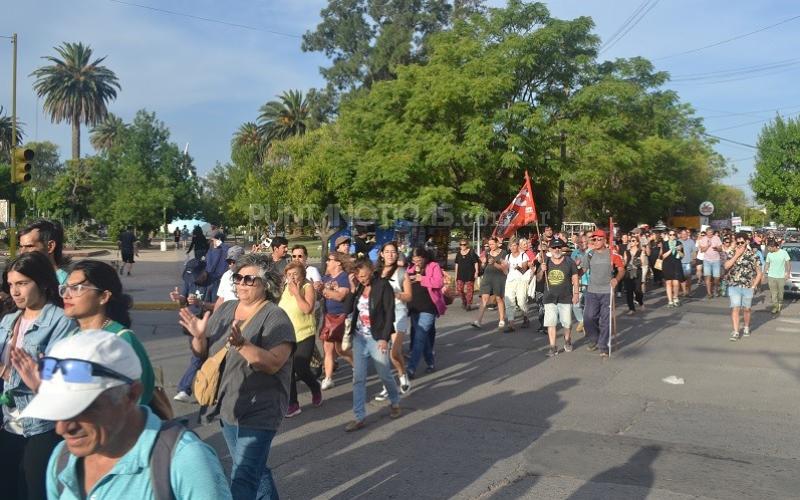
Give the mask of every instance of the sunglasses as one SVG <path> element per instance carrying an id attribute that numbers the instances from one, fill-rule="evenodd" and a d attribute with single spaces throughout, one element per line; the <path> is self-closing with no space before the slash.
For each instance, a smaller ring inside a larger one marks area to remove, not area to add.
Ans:
<path id="1" fill-rule="evenodd" d="M 243 275 L 238 273 L 234 273 L 232 278 L 233 283 L 238 285 L 242 284 L 246 286 L 254 286 L 257 280 L 261 280 L 260 276 L 252 275 Z"/>
<path id="2" fill-rule="evenodd" d="M 598 237 L 592 237 L 591 236 L 590 241 L 604 241 L 604 238 Z"/>
<path id="3" fill-rule="evenodd" d="M 100 288 L 88 285 L 82 284 L 71 285 L 63 284 L 58 287 L 58 292 L 60 297 L 64 298 L 68 295 L 72 297 L 78 297 L 82 296 L 85 292 L 89 290 L 93 290 L 102 291 Z"/>
<path id="4" fill-rule="evenodd" d="M 92 377 L 105 377 L 123 381 L 129 384 L 135 381 L 134 380 L 120 373 L 93 362 L 84 360 L 74 359 L 61 359 L 50 357 L 44 357 L 38 361 L 41 379 L 46 381 L 52 379 L 56 371 L 61 371 L 62 375 L 64 381 L 70 383 L 90 383 L 94 381 Z"/>
<path id="5" fill-rule="evenodd" d="M 668 236 L 676 236 L 676 233 L 669 233 Z"/>
<path id="6" fill-rule="evenodd" d="M 743 245 L 747 242 L 743 241 L 736 241 L 736 244 L 739 245 Z"/>
<path id="7" fill-rule="evenodd" d="M 300 254 L 294 254 L 290 256 L 293 258 L 291 259 L 300 259 L 304 258 L 304 255 Z"/>
<path id="8" fill-rule="evenodd" d="M 460 243 L 459 246 L 464 247 L 468 246 L 467 245 L 466 243 Z"/>

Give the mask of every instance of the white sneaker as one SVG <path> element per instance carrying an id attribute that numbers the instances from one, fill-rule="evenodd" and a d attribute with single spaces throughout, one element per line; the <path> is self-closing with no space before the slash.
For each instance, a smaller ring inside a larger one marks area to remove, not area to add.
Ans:
<path id="1" fill-rule="evenodd" d="M 750 335 L 750 330 L 749 326 L 745 326 L 744 328 L 743 326 L 743 336 L 745 337 L 749 337 Z"/>
<path id="2" fill-rule="evenodd" d="M 405 374 L 404 374 L 399 377 L 400 385 L 400 392 L 401 394 L 405 394 L 409 392 L 411 388 L 410 380 L 409 380 L 407 375 Z"/>
<path id="3" fill-rule="evenodd" d="M 321 389 L 323 390 L 327 390 L 334 387 L 335 384 L 331 378 L 324 378 L 321 384 Z"/>
<path id="4" fill-rule="evenodd" d="M 498 325 L 498 329 L 501 329 L 505 327 L 506 325 L 505 321 L 499 321 Z"/>
<path id="5" fill-rule="evenodd" d="M 384 401 L 388 399 L 388 391 L 385 386 L 383 386 L 383 390 L 377 395 L 375 396 L 374 400 L 380 402 Z"/>
<path id="6" fill-rule="evenodd" d="M 175 395 L 173 399 L 180 402 L 188 403 L 192 402 L 193 398 L 188 394 L 184 391 L 181 391 Z"/>

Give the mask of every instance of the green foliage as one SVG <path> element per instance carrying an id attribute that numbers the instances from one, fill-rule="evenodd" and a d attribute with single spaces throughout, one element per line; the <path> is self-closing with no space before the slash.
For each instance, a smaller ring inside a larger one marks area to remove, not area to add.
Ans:
<path id="1" fill-rule="evenodd" d="M 10 161 L 10 152 L 13 145 L 21 144 L 24 136 L 23 124 L 17 118 L 16 129 L 16 140 L 12 140 L 12 126 L 13 124 L 11 116 L 6 115 L 2 106 L 0 106 L 0 161 Z"/>
<path id="2" fill-rule="evenodd" d="M 758 149 L 755 172 L 750 181 L 757 200 L 765 204 L 771 218 L 788 226 L 797 227 L 800 223 L 800 149 L 800 120 L 778 116 L 774 121 L 764 126 L 760 134 L 757 144 Z"/>
<path id="3" fill-rule="evenodd" d="M 311 115 L 308 101 L 300 90 L 290 90 L 281 94 L 276 101 L 269 101 L 260 108 L 259 121 L 263 139 L 268 143 L 274 140 L 279 140 L 298 135 L 304 134 L 309 127 L 309 122 Z"/>
<path id="4" fill-rule="evenodd" d="M 109 150 L 123 138 L 127 128 L 127 126 L 121 118 L 110 112 L 103 120 L 90 130 L 90 141 L 95 150 L 102 152 Z"/>
<path id="5" fill-rule="evenodd" d="M 77 223 L 64 226 L 64 242 L 66 247 L 72 249 L 78 249 L 80 244 L 88 239 L 89 236 L 83 224 Z"/>

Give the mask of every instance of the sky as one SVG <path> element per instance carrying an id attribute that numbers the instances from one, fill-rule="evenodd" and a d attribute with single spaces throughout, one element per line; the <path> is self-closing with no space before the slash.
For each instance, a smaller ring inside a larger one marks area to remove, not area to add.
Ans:
<path id="1" fill-rule="evenodd" d="M 327 0 L 229 0 L 225 2 L 206 0 L 30 0 L 17 2 L 5 1 L 0 19 L 0 36 L 19 34 L 18 71 L 18 116 L 25 125 L 26 139 L 58 143 L 63 158 L 70 157 L 70 125 L 51 123 L 34 92 L 31 72 L 45 63 L 41 56 L 55 55 L 54 47 L 66 41 L 87 43 L 118 76 L 122 89 L 108 109 L 129 122 L 140 108 L 154 111 L 172 132 L 171 140 L 183 148 L 187 144 L 200 175 L 209 172 L 216 163 L 229 161 L 231 136 L 243 122 L 256 120 L 259 107 L 283 91 L 325 86 L 318 67 L 328 65 L 323 54 L 302 52 L 300 35 L 316 26 Z M 792 118 L 800 114 L 800 86 L 793 84 L 800 70 L 800 58 L 795 56 L 800 18 L 800 3 L 785 0 L 556 0 L 545 3 L 555 18 L 591 17 L 605 46 L 599 59 L 640 56 L 650 59 L 658 70 L 668 71 L 674 80 L 666 84 L 703 117 L 708 133 L 746 145 L 721 140 L 715 147 L 737 170 L 724 181 L 752 195 L 747 182 L 753 170 L 756 141 L 761 128 L 778 113 Z M 10 111 L 11 43 L 0 37 L 0 105 Z M 87 129 L 82 129 L 82 155 L 91 154 Z M 489 0 L 489 6 L 504 6 L 506 1 Z"/>

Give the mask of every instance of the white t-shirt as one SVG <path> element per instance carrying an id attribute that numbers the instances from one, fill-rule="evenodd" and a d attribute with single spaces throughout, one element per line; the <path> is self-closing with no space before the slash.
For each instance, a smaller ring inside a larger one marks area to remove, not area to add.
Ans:
<path id="1" fill-rule="evenodd" d="M 509 265 L 509 271 L 507 277 L 507 281 L 515 280 L 519 279 L 524 278 L 524 274 L 517 270 L 516 267 L 529 260 L 527 254 L 521 251 L 516 257 L 509 253 L 506 259 Z"/>
<path id="2" fill-rule="evenodd" d="M 369 298 L 362 293 L 358 299 L 357 308 L 358 314 L 357 318 L 356 331 L 361 335 L 367 337 L 371 337 L 371 320 L 369 314 Z"/>
<path id="3" fill-rule="evenodd" d="M 315 266 L 309 265 L 306 268 L 306 279 L 313 283 L 322 281 L 322 279 L 319 270 Z"/>
<path id="4" fill-rule="evenodd" d="M 220 279 L 220 283 L 217 292 L 217 296 L 222 298 L 223 301 L 236 300 L 235 288 L 232 279 L 233 272 L 230 268 L 222 275 Z"/>

